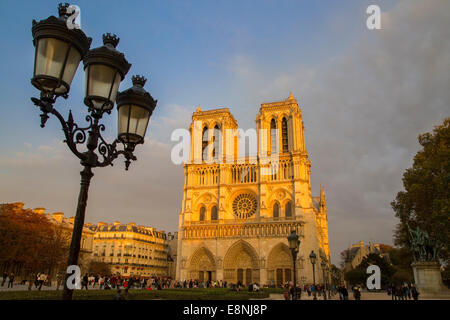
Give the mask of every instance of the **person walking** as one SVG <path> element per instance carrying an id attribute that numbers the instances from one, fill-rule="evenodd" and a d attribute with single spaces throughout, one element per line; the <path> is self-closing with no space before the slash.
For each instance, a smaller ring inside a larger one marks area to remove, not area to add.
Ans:
<path id="1" fill-rule="evenodd" d="M 396 288 L 394 284 L 391 284 L 389 288 L 389 293 L 391 296 L 392 300 L 395 300 L 396 290 Z"/>
<path id="2" fill-rule="evenodd" d="M 56 290 L 58 291 L 60 286 L 62 283 L 62 276 L 60 272 L 58 272 L 56 276 Z"/>
<path id="3" fill-rule="evenodd" d="M 411 289 L 411 293 L 413 300 L 417 301 L 419 297 L 419 293 L 420 294 L 417 289 L 416 284 L 413 284 L 413 285 Z"/>
<path id="4" fill-rule="evenodd" d="M 86 288 L 86 290 L 88 290 L 88 286 L 89 280 L 87 272 L 83 277 L 82 280 L 82 288 L 80 289 Z"/>
<path id="5" fill-rule="evenodd" d="M 39 287 L 38 289 L 40 292 L 43 285 L 47 278 L 47 276 L 43 273 L 41 273 L 38 278 L 38 281 Z"/>
<path id="6" fill-rule="evenodd" d="M 342 290 L 343 300 L 348 300 L 348 296 L 349 296 L 347 288 L 344 286 L 343 285 Z"/>
<path id="7" fill-rule="evenodd" d="M 359 286 L 356 285 L 353 289 L 353 293 L 355 301 L 356 300 L 360 300 L 361 298 L 361 292 Z"/>
<path id="8" fill-rule="evenodd" d="M 13 288 L 14 279 L 14 275 L 12 272 L 9 276 L 8 287 L 6 288 Z"/>
<path id="9" fill-rule="evenodd" d="M 33 273 L 31 273 L 29 274 L 28 287 L 28 291 L 31 291 L 32 289 L 33 282 L 35 281 L 36 277 L 37 276 Z"/>
<path id="10" fill-rule="evenodd" d="M 402 300 L 403 298 L 403 291 L 401 285 L 397 285 L 395 289 L 395 299 L 398 300 Z"/>
<path id="11" fill-rule="evenodd" d="M 7 272 L 5 272 L 3 273 L 2 282 L 1 286 L 3 287 L 5 283 L 8 276 Z"/>

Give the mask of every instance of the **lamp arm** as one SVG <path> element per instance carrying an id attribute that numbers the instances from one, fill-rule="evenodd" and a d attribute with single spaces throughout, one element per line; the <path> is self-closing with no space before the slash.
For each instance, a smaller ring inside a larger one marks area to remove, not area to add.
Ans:
<path id="1" fill-rule="evenodd" d="M 41 119 L 41 128 L 44 128 L 49 117 L 48 114 L 50 113 L 54 115 L 58 119 L 61 124 L 65 137 L 64 141 L 72 152 L 74 154 L 82 161 L 84 161 L 86 157 L 84 153 L 80 152 L 75 145 L 84 143 L 86 140 L 86 131 L 92 127 L 92 120 L 88 115 L 86 118 L 87 121 L 90 121 L 90 125 L 85 128 L 80 128 L 73 120 L 73 116 L 70 110 L 67 122 L 63 117 L 53 106 L 54 100 L 50 98 L 47 99 L 45 98 L 40 99 L 32 97 L 31 99 L 36 106 L 41 110 L 42 114 L 40 115 Z"/>
<path id="2" fill-rule="evenodd" d="M 41 109 L 41 127 L 44 128 L 49 117 L 49 113 L 54 115 L 60 121 L 65 137 L 64 141 L 71 151 L 75 155 L 80 159 L 82 163 L 94 167 L 105 167 L 113 164 L 113 162 L 121 153 L 125 158 L 125 168 L 127 171 L 131 162 L 138 159 L 133 155 L 135 144 L 124 144 L 123 150 L 117 150 L 117 143 L 120 142 L 117 138 L 112 144 L 107 142 L 100 133 L 105 130 L 105 124 L 98 124 L 98 120 L 102 117 L 104 111 L 97 112 L 91 109 L 91 115 L 87 115 L 85 119 L 88 123 L 88 127 L 80 127 L 73 120 L 72 112 L 70 110 L 67 122 L 64 118 L 53 106 L 55 101 L 53 98 L 43 97 L 40 99 L 32 97 L 31 99 L 36 106 Z M 82 152 L 78 150 L 77 145 L 87 143 L 88 151 Z M 94 152 L 96 149 L 102 158 L 100 162 Z"/>
<path id="3" fill-rule="evenodd" d="M 111 165 L 112 167 L 114 161 L 119 155 L 123 155 L 125 158 L 125 169 L 128 170 L 130 163 L 137 160 L 133 153 L 134 149 L 134 145 L 128 145 L 123 143 L 124 147 L 121 151 L 117 149 L 117 143 L 120 142 L 117 138 L 113 143 L 110 144 L 105 141 L 103 137 L 99 133 L 100 142 L 98 148 L 98 152 L 102 155 L 103 159 L 101 162 L 97 161 L 97 167 L 103 167 Z"/>

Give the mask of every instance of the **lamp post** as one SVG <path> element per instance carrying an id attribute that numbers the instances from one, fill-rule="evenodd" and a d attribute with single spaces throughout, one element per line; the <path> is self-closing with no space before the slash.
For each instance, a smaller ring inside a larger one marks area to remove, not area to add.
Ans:
<path id="1" fill-rule="evenodd" d="M 310 256 L 309 254 L 310 261 L 312 265 L 313 269 L 313 283 L 314 289 L 313 296 L 313 300 L 317 300 L 316 292 L 315 281 L 315 266 L 317 257 L 313 250 L 312 252 L 311 250 Z"/>
<path id="2" fill-rule="evenodd" d="M 299 249 L 300 243 L 299 236 L 297 235 L 295 230 L 292 230 L 290 235 L 287 238 L 291 252 L 293 260 L 294 284 L 294 291 L 293 300 L 297 300 L 297 290 L 296 286 L 297 282 L 296 275 L 296 260 Z"/>
<path id="3" fill-rule="evenodd" d="M 325 267 L 326 277 L 326 286 L 328 294 L 328 299 L 331 299 L 331 292 L 330 269 L 328 264 L 327 262 Z"/>
<path id="4" fill-rule="evenodd" d="M 103 46 L 89 50 L 92 39 L 87 37 L 81 29 L 67 29 L 68 4 L 58 4 L 59 17 L 52 16 L 39 22 L 33 21 L 32 32 L 35 51 L 34 73 L 30 83 L 40 91 L 40 98 L 30 98 L 41 111 L 41 128 L 45 127 L 49 114 L 53 114 L 61 123 L 67 146 L 80 161 L 83 168 L 81 172 L 81 183 L 67 265 L 77 265 L 79 254 L 90 182 L 93 175 L 92 168 L 110 166 L 119 155 L 123 155 L 125 159 L 125 169 L 127 170 L 132 160 L 137 160 L 133 153 L 136 145 L 143 143 L 148 122 L 157 102 L 143 88 L 145 78 L 138 76 L 133 77 L 133 87 L 118 94 L 118 88 L 131 66 L 122 53 L 115 50 L 120 38 L 110 34 L 103 34 Z M 67 120 L 53 107 L 58 97 L 68 98 L 71 83 L 81 60 L 83 60 L 85 75 L 85 94 L 84 103 L 87 107 L 88 114 L 85 118 L 88 124 L 85 128 L 76 124 L 70 110 Z M 118 138 L 111 143 L 106 142 L 101 133 L 105 128 L 104 124 L 99 123 L 105 113 L 110 115 L 117 97 L 118 119 Z M 67 275 L 64 283 L 63 300 L 72 300 L 73 289 L 67 287 Z M 123 149 L 118 149 L 118 144 L 123 144 Z M 84 149 L 80 150 L 80 145 L 85 145 Z"/>
<path id="5" fill-rule="evenodd" d="M 327 293 L 326 295 L 327 287 L 326 272 L 325 268 L 326 270 L 327 263 L 326 265 L 325 261 L 322 261 L 321 264 L 323 274 L 324 286 L 324 300 L 328 299 L 327 298 Z"/>

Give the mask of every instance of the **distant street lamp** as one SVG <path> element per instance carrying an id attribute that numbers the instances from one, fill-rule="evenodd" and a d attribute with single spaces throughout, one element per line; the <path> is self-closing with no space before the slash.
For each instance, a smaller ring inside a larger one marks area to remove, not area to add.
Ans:
<path id="1" fill-rule="evenodd" d="M 328 293 L 328 299 L 331 299 L 331 284 L 329 280 L 330 280 L 330 269 L 328 264 L 327 262 L 325 267 L 326 275 L 326 286 Z"/>
<path id="2" fill-rule="evenodd" d="M 321 265 L 323 273 L 324 285 L 324 300 L 328 299 L 327 298 L 326 289 L 327 291 L 327 285 L 326 274 L 326 270 L 325 270 L 327 265 L 324 260 L 323 262 L 322 260 Z"/>
<path id="3" fill-rule="evenodd" d="M 127 171 L 132 160 L 137 160 L 133 153 L 136 145 L 143 143 L 149 119 L 157 103 L 143 87 L 146 80 L 140 76 L 133 76 L 133 87 L 118 94 L 118 88 L 131 66 L 122 53 L 115 50 L 120 38 L 110 34 L 103 34 L 103 46 L 89 50 L 92 39 L 87 37 L 81 29 L 68 29 L 67 24 L 68 15 L 67 11 L 69 4 L 58 4 L 59 17 L 52 16 L 39 22 L 33 21 L 32 32 L 35 51 L 34 73 L 30 83 L 40 91 L 40 98 L 30 98 L 41 111 L 41 127 L 44 128 L 50 113 L 60 121 L 68 148 L 78 157 L 83 168 L 81 172 L 81 184 L 68 259 L 68 265 L 77 265 L 84 222 L 90 181 L 93 176 L 92 168 L 110 166 L 119 155 L 123 155 L 125 159 L 125 167 Z M 58 97 L 67 98 L 73 78 L 81 60 L 83 60 L 85 73 L 85 94 L 84 103 L 89 114 L 85 118 L 88 123 L 88 127 L 80 127 L 76 124 L 70 110 L 67 120 L 53 107 Z M 98 123 L 105 113 L 110 114 L 117 97 L 118 119 L 118 138 L 111 144 L 107 143 L 101 134 L 106 125 Z M 72 300 L 73 290 L 67 287 L 67 275 L 64 283 L 63 300 Z M 85 150 L 80 151 L 78 145 L 85 144 Z M 120 142 L 123 146 L 123 151 L 116 148 Z"/>
<path id="4" fill-rule="evenodd" d="M 311 250 L 310 256 L 309 254 L 310 261 L 312 265 L 313 269 L 313 282 L 314 290 L 313 294 L 314 300 L 317 300 L 316 292 L 315 281 L 315 266 L 317 257 L 313 250 L 312 252 Z"/>
<path id="5" fill-rule="evenodd" d="M 292 230 L 290 235 L 287 238 L 291 252 L 293 260 L 294 284 L 294 291 L 293 300 L 297 300 L 297 290 L 296 283 L 297 285 L 296 272 L 296 260 L 299 249 L 300 243 L 299 236 L 297 235 L 295 230 Z"/>

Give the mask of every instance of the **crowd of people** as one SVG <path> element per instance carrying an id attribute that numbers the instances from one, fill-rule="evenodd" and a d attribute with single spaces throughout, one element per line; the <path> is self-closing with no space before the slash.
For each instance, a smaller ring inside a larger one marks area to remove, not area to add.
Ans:
<path id="1" fill-rule="evenodd" d="M 126 290 L 131 289 L 151 289 L 160 290 L 166 288 L 173 287 L 172 280 L 168 278 L 164 277 L 157 277 L 155 276 L 147 278 L 139 276 L 123 277 L 119 275 L 90 275 L 86 274 L 81 278 L 81 283 L 82 289 L 88 290 L 89 288 L 94 289 L 106 290 L 113 289 L 120 289 L 122 288 Z"/>
<path id="2" fill-rule="evenodd" d="M 389 285 L 386 289 L 388 295 L 392 296 L 392 300 L 412 300 L 410 299 L 418 300 L 419 297 L 419 293 L 415 284 L 408 283 L 404 283 L 401 285 L 397 285 L 393 284 Z"/>
<path id="3" fill-rule="evenodd" d="M 4 272 L 3 275 L 1 284 L 2 288 L 5 284 L 7 280 L 7 283 L 8 281 L 7 288 L 13 288 L 14 283 L 14 279 L 15 277 L 13 273 L 10 273 L 8 276 L 8 273 Z"/>
<path id="4" fill-rule="evenodd" d="M 28 285 L 28 290 L 31 290 L 33 286 L 34 285 L 36 289 L 41 290 L 43 286 L 51 286 L 52 282 L 50 275 L 43 273 L 36 273 L 38 274 L 31 273 L 28 279 L 22 279 L 20 282 L 21 285 Z M 14 286 L 15 275 L 12 273 L 8 274 L 3 272 L 3 276 L 1 286 L 3 287 L 7 280 L 8 284 L 7 288 L 13 288 Z"/>
<path id="5" fill-rule="evenodd" d="M 195 279 L 180 281 L 175 280 L 165 277 L 158 277 L 154 276 L 147 278 L 138 276 L 122 277 L 119 275 L 95 275 L 86 273 L 81 280 L 81 289 L 94 289 L 107 290 L 114 289 L 118 290 L 116 296 L 117 300 L 127 299 L 129 289 L 137 289 L 158 290 L 170 288 L 228 288 L 234 291 L 248 290 L 250 292 L 259 292 L 260 286 L 257 282 L 249 283 L 245 285 L 241 282 L 235 283 L 227 283 L 227 281 L 216 281 L 212 280 L 202 281 Z M 329 299 L 338 294 L 340 300 L 349 300 L 349 289 L 344 286 L 326 286 L 322 284 L 298 286 L 295 291 L 292 281 L 284 284 L 284 299 L 289 300 L 300 299 L 302 291 L 310 297 Z M 37 290 L 41 290 L 43 286 L 49 286 L 56 285 L 56 290 L 59 290 L 63 282 L 63 277 L 59 272 L 54 281 L 49 274 L 41 273 L 31 273 L 28 279 L 21 280 L 20 285 L 28 285 L 28 290 L 32 290 L 33 286 Z M 404 283 L 401 285 L 390 284 L 386 289 L 387 294 L 391 296 L 393 300 L 418 300 L 419 293 L 415 284 Z M 15 277 L 13 273 L 8 274 L 4 272 L 2 277 L 1 286 L 4 287 L 6 283 L 8 288 L 13 288 Z M 350 288 L 355 300 L 360 300 L 362 291 L 361 286 L 356 285 Z"/>
<path id="6" fill-rule="evenodd" d="M 287 300 L 295 300 L 300 299 L 303 291 L 309 297 L 322 298 L 325 300 L 329 299 L 335 295 L 337 291 L 336 287 L 334 285 L 328 286 L 321 284 L 311 285 L 313 284 L 306 284 L 302 286 L 298 286 L 295 291 L 292 280 L 284 285 L 284 298 Z M 295 292 L 297 295 L 295 298 Z"/>

